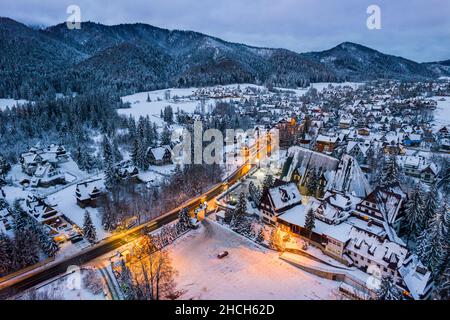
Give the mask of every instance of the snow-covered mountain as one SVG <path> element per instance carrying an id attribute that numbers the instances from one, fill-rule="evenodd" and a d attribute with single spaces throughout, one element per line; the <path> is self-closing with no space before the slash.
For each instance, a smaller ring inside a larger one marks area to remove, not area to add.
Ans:
<path id="1" fill-rule="evenodd" d="M 442 76 L 442 70 L 433 65 L 417 63 L 403 58 L 390 56 L 357 44 L 345 43 L 326 51 L 300 54 L 284 49 L 259 48 L 226 41 L 196 32 L 163 29 L 145 24 L 123 24 L 110 26 L 89 22 L 83 22 L 81 30 L 69 30 L 64 23 L 44 29 L 34 29 L 8 18 L 0 18 L 0 44 L 2 48 L 0 54 L 1 70 L 0 97 L 16 96 L 24 98 L 47 91 L 66 92 L 70 91 L 83 92 L 100 89 L 105 90 L 109 89 L 125 93 L 175 86 L 180 87 L 249 82 L 262 83 L 269 81 L 278 86 L 304 86 L 311 82 L 352 80 L 357 81 L 380 78 L 415 79 Z"/>

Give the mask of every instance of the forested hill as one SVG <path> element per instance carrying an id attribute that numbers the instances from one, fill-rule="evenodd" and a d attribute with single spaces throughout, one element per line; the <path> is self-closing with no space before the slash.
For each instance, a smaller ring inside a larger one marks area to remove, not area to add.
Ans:
<path id="1" fill-rule="evenodd" d="M 357 44 L 345 43 L 326 51 L 300 54 L 284 49 L 259 48 L 233 43 L 192 31 L 167 30 L 144 24 L 125 24 L 110 26 L 89 22 L 82 23 L 82 30 L 69 30 L 64 23 L 41 30 L 34 29 L 8 18 L 0 18 L 0 88 L 0 97 L 28 98 L 43 94 L 77 92 L 81 93 L 101 90 L 125 93 L 169 87 L 199 86 L 245 82 L 262 83 L 270 82 L 277 86 L 296 87 L 322 81 L 357 81 L 387 78 L 411 80 L 437 77 L 449 73 L 448 69 L 434 64 L 421 64 L 399 57 L 390 56 Z"/>

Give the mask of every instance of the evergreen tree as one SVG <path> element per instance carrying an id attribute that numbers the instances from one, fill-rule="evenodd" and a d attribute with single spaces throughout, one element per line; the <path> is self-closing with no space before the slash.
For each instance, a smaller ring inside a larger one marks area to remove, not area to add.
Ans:
<path id="1" fill-rule="evenodd" d="M 149 102 L 151 102 L 151 99 L 149 93 L 148 93 L 146 101 Z"/>
<path id="2" fill-rule="evenodd" d="M 319 184 L 317 172 L 313 169 L 309 171 L 307 183 L 307 188 L 310 195 L 313 196 L 316 194 L 318 187 Z"/>
<path id="3" fill-rule="evenodd" d="M 252 199 L 258 207 L 260 204 L 261 198 L 262 196 L 260 188 L 258 187 L 251 181 L 249 184 L 249 193 Z"/>
<path id="4" fill-rule="evenodd" d="M 447 302 L 450 298 L 450 263 L 447 263 L 446 267 L 442 273 L 438 276 L 435 282 L 435 288 L 433 294 L 434 298 L 438 300 L 447 300 Z"/>
<path id="5" fill-rule="evenodd" d="M 125 300 L 134 300 L 136 296 L 135 293 L 135 289 L 132 278 L 131 272 L 127 266 L 126 265 L 124 259 L 122 259 L 121 262 L 121 268 L 119 280 L 121 290 Z"/>
<path id="6" fill-rule="evenodd" d="M 169 124 L 173 124 L 173 111 L 171 106 L 169 105 L 164 108 L 164 113 L 163 115 L 164 121 L 168 123 Z"/>
<path id="7" fill-rule="evenodd" d="M 388 277 L 383 277 L 381 281 L 381 283 L 380 287 L 376 292 L 377 301 L 378 300 L 402 300 L 402 294 L 400 290 L 395 284 L 392 278 Z"/>
<path id="8" fill-rule="evenodd" d="M 117 163 L 121 161 L 122 161 L 123 157 L 120 151 L 118 146 L 117 139 L 113 139 L 112 145 L 112 149 L 115 162 Z"/>
<path id="9" fill-rule="evenodd" d="M 14 250 L 14 245 L 7 235 L 2 232 L 0 234 L 0 258 L 1 256 L 0 263 L 0 277 L 5 275 L 12 271 L 13 269 L 13 265 L 12 265 Z"/>
<path id="10" fill-rule="evenodd" d="M 448 248 L 448 241 L 449 233 L 446 227 L 445 214 L 445 206 L 443 210 L 439 210 L 435 215 L 430 222 L 430 226 L 420 236 L 418 245 L 416 249 L 417 254 L 424 265 L 428 267 L 434 276 L 438 276 L 441 271 L 446 259 L 446 256 Z"/>
<path id="11" fill-rule="evenodd" d="M 0 152 L 0 177 L 3 177 L 7 174 L 11 167 L 9 163 L 6 160 L 2 154 Z"/>
<path id="12" fill-rule="evenodd" d="M 156 145 L 156 143 L 159 139 L 158 128 L 155 122 L 153 122 L 152 128 L 154 140 L 154 145 Z"/>
<path id="13" fill-rule="evenodd" d="M 105 182 L 105 186 L 109 189 L 110 189 L 117 184 L 118 180 L 117 174 L 116 174 L 114 158 L 113 152 L 111 144 L 109 140 L 105 135 L 103 138 L 103 160 L 104 166 Z"/>
<path id="14" fill-rule="evenodd" d="M 83 232 L 85 238 L 92 244 L 96 242 L 97 238 L 96 231 L 91 218 L 90 213 L 86 210 L 84 215 Z"/>
<path id="15" fill-rule="evenodd" d="M 433 184 L 430 189 L 426 194 L 424 197 L 423 206 L 423 212 L 425 217 L 424 220 L 424 224 L 422 227 L 423 229 L 427 228 L 430 220 L 434 217 L 438 207 L 438 192 L 436 186 L 436 184 Z"/>
<path id="16" fill-rule="evenodd" d="M 315 224 L 315 216 L 314 211 L 310 208 L 307 213 L 305 217 L 305 230 L 307 230 L 309 234 L 308 238 L 309 237 L 311 239 L 313 228 L 314 230 Z"/>
<path id="17" fill-rule="evenodd" d="M 265 228 L 261 227 L 258 231 L 256 238 L 256 242 L 261 243 L 263 243 L 265 239 L 263 229 Z"/>
<path id="18" fill-rule="evenodd" d="M 391 154 L 385 163 L 381 173 L 380 185 L 381 187 L 389 189 L 390 188 L 394 188 L 398 186 L 400 181 L 400 172 L 398 164 L 396 160 L 396 156 L 392 154 Z"/>
<path id="19" fill-rule="evenodd" d="M 405 206 L 404 226 L 406 230 L 408 244 L 411 237 L 415 237 L 419 236 L 422 231 L 425 224 L 426 218 L 424 214 L 423 207 L 423 193 L 419 183 L 417 186 L 409 196 Z"/>
<path id="20" fill-rule="evenodd" d="M 170 145 L 171 143 L 171 138 L 172 134 L 168 126 L 166 125 L 165 125 L 162 132 L 161 137 L 161 144 L 164 145 Z"/>
<path id="21" fill-rule="evenodd" d="M 34 233 L 37 237 L 39 245 L 43 252 L 49 257 L 54 257 L 58 251 L 59 250 L 59 246 L 58 245 L 54 239 L 42 225 L 40 225 L 36 222 L 34 222 L 33 231 Z"/>
<path id="22" fill-rule="evenodd" d="M 37 245 L 38 242 L 35 236 L 30 230 L 24 229 L 18 229 L 15 231 L 14 244 L 14 256 L 13 260 L 14 270 L 20 269 L 36 264 L 39 260 L 39 249 Z"/>
<path id="23" fill-rule="evenodd" d="M 274 184 L 274 180 L 272 175 L 271 174 L 267 174 L 263 182 L 263 194 L 265 194 L 269 189 L 273 187 Z"/>
<path id="24" fill-rule="evenodd" d="M 138 166 L 139 162 L 139 145 L 138 138 L 136 137 L 134 137 L 132 146 L 131 155 L 131 159 L 133 163 L 136 167 L 140 167 Z"/>
<path id="25" fill-rule="evenodd" d="M 247 203 L 246 198 L 244 193 L 242 191 L 239 196 L 238 202 L 232 214 L 232 219 L 231 223 L 232 229 L 240 233 L 245 230 L 243 229 L 246 227 L 245 223 L 247 211 Z"/>
<path id="26" fill-rule="evenodd" d="M 177 228 L 180 233 L 181 233 L 193 227 L 193 225 L 188 210 L 185 208 L 179 212 L 179 219 L 177 224 Z"/>

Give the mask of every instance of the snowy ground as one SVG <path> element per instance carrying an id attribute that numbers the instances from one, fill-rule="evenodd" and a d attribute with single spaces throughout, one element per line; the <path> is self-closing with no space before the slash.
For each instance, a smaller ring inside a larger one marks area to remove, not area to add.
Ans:
<path id="1" fill-rule="evenodd" d="M 438 129 L 443 126 L 448 125 L 450 125 L 450 97 L 434 97 L 433 100 L 437 101 L 437 107 L 434 113 L 434 124 L 438 127 L 435 129 Z M 442 101 L 441 100 L 442 98 L 446 100 Z"/>
<path id="2" fill-rule="evenodd" d="M 97 233 L 97 239 L 101 240 L 111 235 L 103 229 L 101 222 L 101 216 L 97 208 L 86 208 L 84 209 L 78 206 L 76 202 L 75 189 L 76 191 L 76 183 L 55 193 L 49 196 L 50 203 L 57 204 L 58 210 L 80 227 L 84 226 L 83 225 L 84 219 L 84 213 L 87 209 L 89 211 Z"/>
<path id="3" fill-rule="evenodd" d="M 178 289 L 184 292 L 180 299 L 261 299 L 265 300 L 292 299 L 338 299 L 337 290 L 339 283 L 317 277 L 301 270 L 279 259 L 278 253 L 261 247 L 229 230 L 211 221 L 206 221 L 202 227 L 189 233 L 176 241 L 170 252 L 175 267 L 179 273 L 176 280 Z M 218 253 L 225 250 L 230 254 L 221 260 L 216 257 Z"/>
<path id="4" fill-rule="evenodd" d="M 355 89 L 360 86 L 364 84 L 362 83 L 350 82 L 337 83 L 329 82 L 323 82 L 321 83 L 313 83 L 309 86 L 311 87 L 297 89 L 281 88 L 276 88 L 276 89 L 284 91 L 292 91 L 296 93 L 294 94 L 301 96 L 303 95 L 312 87 L 316 89 L 320 92 L 324 89 L 328 88 L 329 85 L 332 85 L 334 87 L 340 87 L 349 86 Z"/>
<path id="5" fill-rule="evenodd" d="M 79 274 L 81 279 L 77 279 L 78 273 L 61 276 L 33 289 L 37 296 L 33 300 L 40 300 L 44 299 L 55 300 L 105 300 L 106 284 L 102 278 L 99 271 L 93 270 L 81 270 Z M 20 296 L 16 297 L 16 299 L 23 300 L 30 300 L 30 291 Z M 87 287 L 94 282 L 96 282 L 95 290 Z"/>
<path id="6" fill-rule="evenodd" d="M 188 113 L 193 113 L 195 110 L 200 108 L 200 101 L 188 99 L 199 88 L 170 88 L 166 89 L 146 92 L 141 92 L 122 97 L 122 102 L 128 102 L 131 104 L 131 108 L 119 109 L 118 113 L 128 116 L 131 115 L 136 118 L 149 115 L 152 121 L 160 125 L 164 123 L 160 117 L 160 113 L 165 107 L 170 105 L 175 113 L 178 108 Z M 310 86 L 313 87 L 320 91 L 325 88 L 327 88 L 330 84 L 336 87 L 341 86 L 350 86 L 355 88 L 363 83 L 359 83 L 346 82 L 342 83 L 315 83 Z M 298 95 L 303 95 L 308 91 L 309 87 L 307 88 L 294 89 L 280 88 L 276 88 L 280 90 L 287 90 L 295 92 Z M 169 89 L 171 97 L 177 96 L 180 98 L 177 103 L 171 99 L 166 101 L 165 92 Z M 243 90 L 248 87 L 253 87 L 263 90 L 264 86 L 259 86 L 252 84 L 239 84 L 240 87 Z M 217 99 L 208 99 L 205 104 L 206 112 L 210 106 L 214 106 Z M 236 88 L 238 84 L 231 84 L 222 87 L 229 88 Z M 150 96 L 151 101 L 147 103 L 147 97 Z M 232 99 L 221 99 L 227 101 Z"/>

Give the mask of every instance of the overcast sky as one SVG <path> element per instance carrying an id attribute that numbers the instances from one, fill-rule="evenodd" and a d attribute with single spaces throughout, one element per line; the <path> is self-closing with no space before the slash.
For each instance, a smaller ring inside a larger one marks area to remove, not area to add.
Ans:
<path id="1" fill-rule="evenodd" d="M 9 17 L 24 23 L 50 25 L 63 22 L 67 19 L 66 7 L 72 4 L 80 6 L 83 21 L 94 21 L 109 25 L 114 24 L 140 22 L 171 29 L 194 30 L 221 38 L 228 41 L 245 43 L 251 45 L 269 47 L 280 47 L 299 52 L 325 50 L 345 41 L 356 42 L 390 54 L 398 55 L 421 62 L 450 59 L 450 0 L 275 0 L 105 0 L 38 0 L 0 0 L 0 15 Z M 369 16 L 366 12 L 368 5 L 377 4 L 381 10 L 381 30 L 369 30 L 366 25 L 366 21 Z"/>

